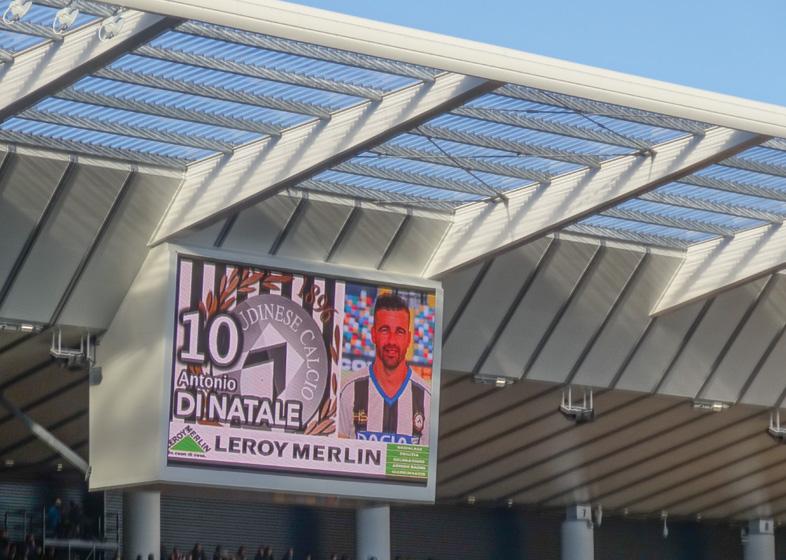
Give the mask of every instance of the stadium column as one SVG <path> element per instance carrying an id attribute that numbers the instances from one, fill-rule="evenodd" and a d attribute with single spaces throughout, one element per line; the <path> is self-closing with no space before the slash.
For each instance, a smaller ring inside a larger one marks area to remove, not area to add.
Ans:
<path id="1" fill-rule="evenodd" d="M 594 540 L 591 507 L 587 505 L 575 505 L 567 507 L 566 518 L 561 527 L 561 560 L 594 560 Z"/>
<path id="2" fill-rule="evenodd" d="M 152 554 L 152 558 L 159 560 L 161 543 L 160 536 L 160 492 L 151 490 L 137 490 L 124 492 L 123 522 L 124 540 L 123 557 L 132 560 L 140 557 L 145 560 Z"/>
<path id="3" fill-rule="evenodd" d="M 356 560 L 390 560 L 391 556 L 390 533 L 390 508 L 387 504 L 382 506 L 364 507 L 356 509 Z"/>
<path id="4" fill-rule="evenodd" d="M 775 560 L 774 520 L 770 519 L 758 519 L 749 521 L 748 527 L 747 536 L 744 540 L 744 560 Z"/>

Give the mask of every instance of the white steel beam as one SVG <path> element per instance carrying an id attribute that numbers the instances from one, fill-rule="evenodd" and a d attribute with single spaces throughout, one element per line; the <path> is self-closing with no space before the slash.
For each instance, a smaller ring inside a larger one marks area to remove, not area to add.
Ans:
<path id="1" fill-rule="evenodd" d="M 638 77 L 462 39 L 367 20 L 275 0 L 234 0 L 230 2 L 206 0 L 109 0 L 110 3 L 151 12 L 199 20 L 206 22 L 355 52 L 497 81 L 532 87 L 707 123 L 772 136 L 786 137 L 786 108 Z"/>
<path id="2" fill-rule="evenodd" d="M 13 64 L 0 66 L 0 122 L 31 106 L 44 97 L 57 91 L 86 75 L 176 24 L 178 20 L 139 12 L 127 11 L 123 16 L 125 24 L 116 37 L 108 41 L 99 41 L 97 33 L 103 20 L 98 20 L 64 36 L 62 41 L 45 43 L 15 57 Z"/>
<path id="3" fill-rule="evenodd" d="M 668 286 L 651 312 L 651 315 L 660 315 L 696 301 L 701 300 L 786 267 L 786 224 L 770 224 L 739 233 L 730 239 L 706 242 L 688 248 L 685 259 L 675 273 Z"/>
<path id="4" fill-rule="evenodd" d="M 473 203 L 457 211 L 454 223 L 433 257 L 426 274 L 431 278 L 534 239 L 615 205 L 622 201 L 677 179 L 764 141 L 766 137 L 720 128 L 712 128 L 702 137 L 683 138 L 655 146 L 653 156 L 629 155 L 604 162 L 598 170 L 584 170 L 554 178 L 550 185 L 527 188 L 510 193 L 506 204 Z"/>
<path id="5" fill-rule="evenodd" d="M 13 415 L 26 426 L 29 431 L 43 443 L 60 455 L 73 466 L 85 475 L 88 471 L 88 463 L 79 455 L 44 427 L 35 421 L 9 400 L 4 395 L 0 394 L 0 405 Z"/>
<path id="6" fill-rule="evenodd" d="M 371 102 L 336 112 L 329 121 L 312 122 L 284 131 L 279 139 L 265 139 L 239 148 L 230 156 L 215 158 L 189 168 L 187 176 L 165 215 L 151 243 L 158 243 L 189 227 L 219 219 L 243 206 L 251 205 L 320 171 L 347 159 L 384 141 L 401 131 L 408 130 L 437 114 L 448 111 L 469 100 L 498 87 L 499 83 L 453 74 L 443 74 L 431 83 L 418 84 L 387 95 L 380 102 Z"/>

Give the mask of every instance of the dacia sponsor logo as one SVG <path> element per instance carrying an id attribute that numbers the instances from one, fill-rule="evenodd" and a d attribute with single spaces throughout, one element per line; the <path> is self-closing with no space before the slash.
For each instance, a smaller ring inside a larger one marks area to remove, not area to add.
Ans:
<path id="1" fill-rule="evenodd" d="M 380 432 L 358 431 L 356 435 L 357 439 L 362 440 L 389 443 L 412 444 L 413 440 L 412 436 L 400 434 Z"/>

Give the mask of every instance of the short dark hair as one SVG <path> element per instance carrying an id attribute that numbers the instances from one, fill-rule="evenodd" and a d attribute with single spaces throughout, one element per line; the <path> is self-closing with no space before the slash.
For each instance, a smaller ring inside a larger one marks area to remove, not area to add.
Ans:
<path id="1" fill-rule="evenodd" d="M 388 293 L 384 294 L 381 294 L 377 296 L 374 307 L 374 315 L 376 315 L 379 310 L 402 311 L 406 311 L 409 316 L 410 311 L 409 306 L 404 298 L 396 294 Z"/>

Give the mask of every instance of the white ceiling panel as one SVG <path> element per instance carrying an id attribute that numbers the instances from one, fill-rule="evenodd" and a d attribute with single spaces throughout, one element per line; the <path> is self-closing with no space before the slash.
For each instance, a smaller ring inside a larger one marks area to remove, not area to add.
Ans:
<path id="1" fill-rule="evenodd" d="M 662 384 L 660 391 L 666 394 L 690 397 L 696 396 L 710 371 L 711 365 L 715 361 L 724 345 L 729 339 L 748 308 L 753 304 L 764 284 L 764 280 L 758 280 L 719 295 L 712 303 Z"/>
<path id="2" fill-rule="evenodd" d="M 126 177 L 127 172 L 78 165 L 73 174 L 69 177 L 56 206 L 50 214 L 15 281 L 7 299 L 0 309 L 0 315 L 10 317 L 41 322 L 48 322 L 82 257 L 88 250 Z"/>
<path id="3" fill-rule="evenodd" d="M 653 390 L 658 384 L 674 357 L 691 325 L 698 314 L 702 303 L 696 303 L 664 316 L 657 318 L 620 378 L 617 388 L 623 389 L 648 392 Z"/>
<path id="4" fill-rule="evenodd" d="M 603 250 L 596 267 L 586 275 L 572 300 L 533 366 L 529 377 L 563 383 L 571 375 L 588 343 L 603 321 L 626 282 L 643 256 L 639 253 L 608 248 Z"/>
<path id="5" fill-rule="evenodd" d="M 784 390 L 784 377 L 783 366 L 786 361 L 786 337 L 781 329 L 772 339 L 776 343 L 769 354 L 762 357 L 763 362 L 760 369 L 748 388 L 741 397 L 740 402 L 745 403 L 772 406 L 780 403 Z"/>
<path id="6" fill-rule="evenodd" d="M 365 208 L 359 208 L 356 215 L 339 244 L 335 249 L 330 261 L 338 264 L 366 268 L 376 268 L 405 218 L 404 214 L 391 212 L 387 212 Z"/>
<path id="7" fill-rule="evenodd" d="M 460 315 L 464 310 L 462 304 L 467 297 L 472 295 L 470 291 L 475 283 L 480 281 L 479 275 L 483 272 L 486 263 L 480 262 L 471 266 L 465 267 L 445 276 L 442 280 L 442 284 L 444 291 L 443 322 L 445 332 L 443 335 L 443 345 L 446 339 L 447 330 L 457 319 L 457 313 Z"/>
<path id="8" fill-rule="evenodd" d="M 707 386 L 701 397 L 728 402 L 733 402 L 737 400 L 744 385 L 764 353 L 769 343 L 786 323 L 786 279 L 777 274 L 774 280 L 775 284 L 759 303 L 748 321 L 735 340 Z"/>
<path id="9" fill-rule="evenodd" d="M 305 200 L 303 210 L 297 213 L 288 227 L 287 233 L 281 244 L 277 254 L 281 256 L 322 262 L 326 257 L 342 226 L 352 210 L 351 206 L 331 204 L 325 202 L 313 200 Z"/>
<path id="10" fill-rule="evenodd" d="M 439 242 L 452 222 L 446 219 L 430 218 L 413 215 L 407 222 L 396 238 L 387 257 L 381 267 L 384 270 L 406 274 L 421 275 Z"/>
<path id="11" fill-rule="evenodd" d="M 472 297 L 459 322 L 449 338 L 443 345 L 443 357 L 442 362 L 445 368 L 458 371 L 474 371 L 486 347 L 494 341 L 494 336 L 505 314 L 513 304 L 525 278 L 535 267 L 549 242 L 544 240 L 520 247 L 496 258 Z M 511 372 L 503 372 L 509 376 Z"/>
<path id="12" fill-rule="evenodd" d="M 285 227 L 299 201 L 298 198 L 281 195 L 268 198 L 262 202 L 240 212 L 237 216 L 221 248 L 229 250 L 247 252 L 259 255 L 267 254 L 281 230 Z"/>
<path id="13" fill-rule="evenodd" d="M 613 382 L 640 335 L 644 332 L 650 319 L 649 312 L 673 273 L 679 264 L 679 259 L 657 254 L 649 254 L 629 289 L 593 346 L 576 375 L 573 383 L 594 386 L 607 386 Z"/>
<path id="14" fill-rule="evenodd" d="M 507 324 L 482 367 L 480 372 L 495 375 L 500 374 L 516 378 L 521 376 L 529 359 L 535 351 L 549 324 L 566 298 L 597 247 L 591 244 L 556 241 L 560 244 L 554 247 L 551 259 L 545 262 Z"/>
<path id="15" fill-rule="evenodd" d="M 23 250 L 28 237 L 35 227 L 38 221 L 67 166 L 67 162 L 31 157 L 20 157 L 12 154 L 4 156 L 11 159 L 5 164 L 0 181 L 0 250 L 0 282 L 5 282 L 15 262 Z"/>
<path id="16" fill-rule="evenodd" d="M 104 330 L 109 324 L 138 271 L 147 253 L 147 244 L 168 202 L 179 184 L 179 179 L 155 176 L 138 173 L 133 179 L 128 192 L 121 202 L 115 217 L 110 223 L 66 306 L 60 319 L 61 324 L 77 325 Z"/>

